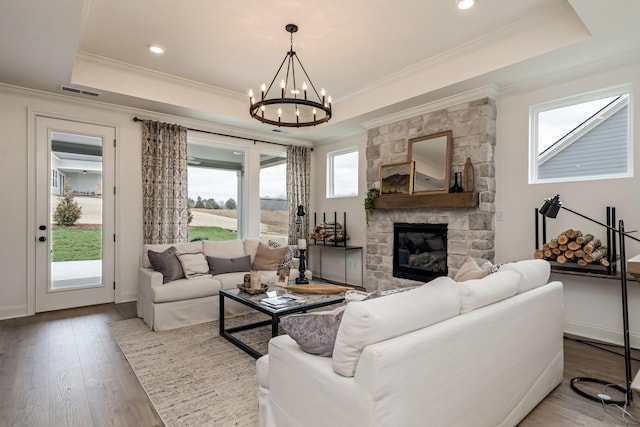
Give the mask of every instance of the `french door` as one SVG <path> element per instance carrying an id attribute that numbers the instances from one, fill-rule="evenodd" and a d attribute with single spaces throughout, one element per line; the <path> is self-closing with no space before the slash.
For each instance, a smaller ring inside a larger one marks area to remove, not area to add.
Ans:
<path id="1" fill-rule="evenodd" d="M 115 128 L 41 116 L 36 116 L 35 183 L 35 255 L 34 259 L 35 283 L 35 308 L 36 312 L 113 302 L 115 291 L 114 273 L 115 245 L 114 207 Z"/>

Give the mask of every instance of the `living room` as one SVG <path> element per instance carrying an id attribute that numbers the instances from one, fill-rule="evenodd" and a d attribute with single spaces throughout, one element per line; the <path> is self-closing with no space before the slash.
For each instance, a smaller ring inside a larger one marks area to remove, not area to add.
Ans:
<path id="1" fill-rule="evenodd" d="M 235 92 L 213 98 L 211 88 L 204 85 L 173 86 L 176 82 L 153 73 L 154 83 L 145 86 L 124 77 L 125 65 L 96 61 L 75 51 L 79 22 L 63 36 L 72 41 L 64 46 L 69 57 L 62 60 L 67 77 L 48 88 L 18 83 L 17 75 L 27 76 L 57 73 L 52 62 L 28 62 L 23 66 L 9 49 L 18 50 L 27 40 L 48 38 L 33 28 L 48 28 L 48 17 L 57 15 L 44 7 L 32 16 L 32 25 L 23 31 L 31 37 L 14 43 L 2 42 L 3 56 L 14 58 L 0 68 L 0 120 L 5 134 L 0 143 L 1 197 L 5 204 L 0 267 L 4 274 L 0 289 L 0 320 L 36 314 L 36 278 L 34 257 L 37 233 L 34 206 L 35 146 L 35 119 L 38 115 L 107 125 L 115 128 L 119 147 L 114 162 L 117 197 L 115 212 L 115 303 L 127 303 L 137 299 L 139 257 L 143 242 L 142 225 L 141 126 L 132 119 L 138 117 L 270 142 L 313 146 L 311 188 L 307 219 L 312 222 L 314 213 L 346 213 L 351 245 L 365 247 L 364 266 L 356 259 L 349 259 L 348 282 L 359 285 L 359 272 L 364 270 L 364 286 L 375 281 L 367 260 L 368 233 L 373 231 L 367 223 L 363 203 L 367 189 L 378 185 L 379 172 L 368 165 L 371 146 L 370 131 L 374 129 L 484 99 L 495 102 L 494 144 L 492 148 L 495 188 L 490 214 L 493 234 L 494 264 L 532 258 L 535 248 L 534 210 L 542 205 L 543 199 L 559 193 L 567 207 L 604 222 L 607 205 L 616 207 L 618 218 L 626 219 L 628 230 L 635 230 L 640 222 L 640 202 L 635 196 L 640 184 L 636 129 L 640 122 L 634 103 L 640 78 L 640 50 L 637 45 L 640 12 L 635 1 L 616 2 L 615 8 L 584 0 L 573 0 L 550 6 L 549 1 L 528 1 L 530 7 L 551 8 L 528 22 L 531 27 L 540 26 L 528 39 L 509 39 L 491 49 L 480 51 L 453 69 L 439 69 L 437 61 L 429 63 L 432 74 L 411 76 L 384 89 L 372 87 L 369 97 L 358 102 L 334 94 L 335 126 L 326 135 L 288 131 L 277 134 L 268 128 L 234 126 L 244 115 L 249 122 L 246 94 Z M 627 85 L 630 89 L 629 154 L 633 168 L 625 178 L 531 184 L 529 179 L 531 106 Z M 553 272 L 551 278 L 563 282 L 565 307 L 564 332 L 614 343 L 622 343 L 621 299 L 617 280 Z M 356 146 L 359 156 L 358 197 L 326 198 L 326 154 Z M 604 230 L 565 212 L 548 222 L 548 236 L 573 228 L 604 237 Z M 279 24 L 268 34 L 278 55 L 259 59 L 265 64 L 262 80 L 270 78 L 290 39 Z M 70 84 L 103 92 L 103 96 L 95 100 L 60 90 L 59 85 Z M 631 346 L 640 349 L 640 316 L 632 309 L 630 313 Z M 640 300 L 640 291 L 635 280 L 629 282 L 629 307 L 636 307 Z M 322 260 L 339 273 L 344 269 L 342 256 L 329 254 Z M 68 1 L 78 22 L 89 2 Z M 627 241 L 627 256 L 640 255 L 640 244 Z M 315 54 L 301 47 L 297 50 L 303 61 L 309 61 Z M 309 65 L 308 72 L 320 83 L 324 76 Z M 266 143 L 243 141 L 244 147 L 269 147 Z M 296 42 L 312 23 L 299 23 L 302 30 L 292 39 Z M 413 78 L 423 80 L 419 92 L 412 92 Z M 394 102 L 382 105 L 380 93 L 386 92 Z M 316 275 L 319 267 L 311 252 L 310 266 Z M 3 13 L 5 21 L 22 22 L 10 13 Z M 567 18 L 566 35 L 557 32 Z M 408 159 L 400 147 L 396 157 Z M 459 173 L 463 165 L 457 162 L 452 168 Z M 356 111 L 360 103 L 370 104 L 364 110 Z M 400 280 L 390 282 L 388 287 L 406 283 Z M 540 56 L 553 67 L 535 61 Z M 374 209 L 373 220 L 382 213 Z M 355 54 L 351 61 L 364 61 Z M 600 53 L 603 44 L 610 52 Z M 346 125 L 356 122 L 356 130 Z"/>

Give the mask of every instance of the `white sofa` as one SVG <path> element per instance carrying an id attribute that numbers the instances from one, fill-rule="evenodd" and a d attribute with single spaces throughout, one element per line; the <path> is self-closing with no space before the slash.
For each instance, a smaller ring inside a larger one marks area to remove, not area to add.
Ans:
<path id="1" fill-rule="evenodd" d="M 246 239 L 244 240 L 216 241 L 205 240 L 178 244 L 145 244 L 139 270 L 139 284 L 137 304 L 137 315 L 154 331 L 164 330 L 217 320 L 219 319 L 219 289 L 236 289 L 238 284 L 243 283 L 245 272 L 226 273 L 204 278 L 174 280 L 163 284 L 163 275 L 152 268 L 147 254 L 148 249 L 159 253 L 173 246 L 181 253 L 203 252 L 205 256 L 221 258 L 236 258 L 250 255 L 252 264 L 253 263 L 260 239 Z M 233 301 L 229 301 L 224 304 L 227 317 L 248 312 L 247 307 Z M 262 271 L 262 283 L 275 284 L 276 271 Z M 298 277 L 297 259 L 294 259 L 294 266 L 291 270 L 290 280 Z M 304 276 L 311 278 L 311 272 L 307 270 Z"/>
<path id="2" fill-rule="evenodd" d="M 338 331 L 332 357 L 321 357 L 303 352 L 295 341 L 285 334 L 270 340 L 268 354 L 257 361 L 260 426 L 351 426 L 409 426 L 449 427 L 515 426 L 549 393 L 561 382 L 563 374 L 563 291 L 561 282 L 547 283 L 550 271 L 548 262 L 540 260 L 528 260 L 502 266 L 499 271 L 482 279 L 456 283 L 445 276 L 413 290 L 375 299 L 347 304 Z"/>

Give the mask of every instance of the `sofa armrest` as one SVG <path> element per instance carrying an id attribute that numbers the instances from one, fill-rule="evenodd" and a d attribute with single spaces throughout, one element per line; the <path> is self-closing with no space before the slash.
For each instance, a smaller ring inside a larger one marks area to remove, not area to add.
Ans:
<path id="1" fill-rule="evenodd" d="M 163 275 L 159 272 L 152 269 L 141 267 L 139 270 L 139 288 L 138 293 L 145 299 L 152 302 L 152 288 L 155 286 L 162 286 L 163 282 Z"/>
<path id="2" fill-rule="evenodd" d="M 340 376 L 333 371 L 331 358 L 316 356 L 303 352 L 295 342 L 287 335 L 282 335 L 270 340 L 269 349 L 268 387 L 272 413 L 277 425 L 325 426 L 330 425 L 344 426 L 351 425 L 372 425 L 371 416 L 372 400 L 368 392 L 352 378 Z M 319 402 L 326 402 L 327 396 L 331 396 L 331 404 L 319 404 Z"/>

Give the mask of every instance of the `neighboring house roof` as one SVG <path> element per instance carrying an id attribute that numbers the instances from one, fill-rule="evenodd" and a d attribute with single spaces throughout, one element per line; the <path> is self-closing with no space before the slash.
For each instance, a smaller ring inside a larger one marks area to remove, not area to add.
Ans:
<path id="1" fill-rule="evenodd" d="M 628 165 L 628 96 L 623 94 L 557 141 L 538 156 L 538 179 L 544 179 L 619 174 L 621 170 L 626 172 Z"/>

